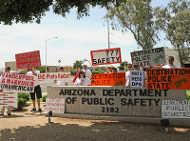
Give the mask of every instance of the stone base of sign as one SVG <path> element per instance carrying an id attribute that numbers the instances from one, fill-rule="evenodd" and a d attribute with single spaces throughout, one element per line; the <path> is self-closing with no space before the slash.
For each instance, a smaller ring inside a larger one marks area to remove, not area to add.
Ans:
<path id="1" fill-rule="evenodd" d="M 93 87 L 73 87 L 67 86 L 63 87 L 55 86 L 57 87 L 51 86 L 47 87 L 48 93 L 48 98 L 57 98 L 61 99 L 61 98 L 65 99 L 65 114 L 60 115 L 53 113 L 53 116 L 59 116 L 72 118 L 89 119 L 101 119 L 121 121 L 126 121 L 130 122 L 141 123 L 160 124 L 161 116 L 161 106 L 162 100 L 169 99 L 186 99 L 186 90 L 181 90 L 157 91 L 141 89 L 128 89 L 125 87 L 97 87 L 99 86 Z M 190 124 L 188 119 L 171 119 L 170 122 L 173 126 L 179 125 L 184 126 L 189 126 L 190 128 Z"/>
<path id="2" fill-rule="evenodd" d="M 81 114 L 53 114 L 53 117 L 61 117 L 66 118 L 79 119 L 96 120 L 105 120 L 119 122 L 127 122 L 132 123 L 147 124 L 160 125 L 160 122 L 161 118 L 157 118 L 153 117 L 154 118 L 148 117 L 136 117 L 120 116 L 103 116 L 97 115 Z M 170 123 L 170 127 L 186 127 L 190 128 L 190 124 L 189 119 L 169 119 Z M 47 114 L 48 113 L 44 114 L 47 115 Z"/>

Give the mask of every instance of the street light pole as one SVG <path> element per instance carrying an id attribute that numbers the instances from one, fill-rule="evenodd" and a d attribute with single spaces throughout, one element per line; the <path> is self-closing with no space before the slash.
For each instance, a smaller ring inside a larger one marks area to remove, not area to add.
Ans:
<path id="1" fill-rule="evenodd" d="M 47 72 L 47 41 L 50 40 L 54 39 L 58 39 L 58 37 L 56 35 L 55 37 L 49 38 L 45 40 L 45 72 Z"/>
<path id="2" fill-rule="evenodd" d="M 108 38 L 108 50 L 110 47 L 110 33 L 109 20 L 107 18 L 107 26 Z"/>
<path id="3" fill-rule="evenodd" d="M 47 40 L 45 40 L 45 72 L 47 72 Z"/>

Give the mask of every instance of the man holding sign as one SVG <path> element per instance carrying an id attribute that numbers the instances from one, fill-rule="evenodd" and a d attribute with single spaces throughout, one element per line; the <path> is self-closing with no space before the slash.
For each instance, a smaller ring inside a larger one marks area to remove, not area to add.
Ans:
<path id="1" fill-rule="evenodd" d="M 40 107 L 40 98 L 42 98 L 42 93 L 41 88 L 38 81 L 38 77 L 36 76 L 41 72 L 39 70 L 35 70 L 35 67 L 32 67 L 32 69 L 29 69 L 28 73 L 27 71 L 27 75 L 32 76 L 34 76 L 35 82 L 34 92 L 30 93 L 32 101 L 33 107 L 32 112 L 35 112 L 36 110 L 35 101 L 35 97 L 37 97 L 38 109 L 39 112 L 43 112 L 42 111 Z"/>

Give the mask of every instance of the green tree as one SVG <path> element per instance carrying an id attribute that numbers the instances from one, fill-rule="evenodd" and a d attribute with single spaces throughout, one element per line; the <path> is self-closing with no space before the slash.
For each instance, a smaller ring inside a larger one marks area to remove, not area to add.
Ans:
<path id="1" fill-rule="evenodd" d="M 82 69 L 82 61 L 77 60 L 73 65 L 73 68 L 77 70 L 78 69 Z"/>
<path id="2" fill-rule="evenodd" d="M 138 45 L 143 49 L 148 49 L 153 48 L 153 47 L 156 43 L 157 38 L 158 40 L 157 31 L 157 27 L 155 23 L 154 16 L 153 8 L 151 6 L 151 0 L 126 0 L 126 2 L 125 3 L 121 3 L 119 6 L 111 5 L 110 6 L 107 14 L 105 17 L 110 20 L 111 20 L 113 29 L 118 30 L 120 30 L 124 32 L 129 31 L 132 33 Z"/>
<path id="3" fill-rule="evenodd" d="M 45 73 L 45 67 L 43 66 L 39 67 L 37 67 L 37 70 L 41 71 L 39 72 L 41 73 Z"/>
<path id="4" fill-rule="evenodd" d="M 127 66 L 128 62 L 126 61 L 125 61 L 121 63 L 119 67 L 118 67 L 120 71 L 124 71 L 127 70 Z"/>
<path id="5" fill-rule="evenodd" d="M 40 23 L 40 19 L 44 16 L 46 11 L 49 11 L 51 7 L 53 8 L 53 12 L 60 15 L 64 16 L 73 8 L 75 8 L 79 17 L 86 15 L 88 15 L 89 11 L 89 8 L 92 7 L 98 6 L 107 8 L 110 3 L 120 3 L 126 0 L 0 0 L 0 23 L 7 24 L 12 24 L 13 22 L 18 23 L 18 22 L 25 23 L 31 22 L 36 21 L 34 22 Z"/>
<path id="6" fill-rule="evenodd" d="M 158 7 L 155 9 L 155 13 L 157 20 L 157 24 L 160 29 L 160 30 L 164 31 L 166 35 L 166 39 L 168 39 L 173 46 L 175 48 L 178 50 L 181 63 L 183 66 L 183 62 L 188 59 L 188 57 L 190 54 L 190 10 L 190 0 L 174 0 L 170 2 L 167 7 L 163 8 Z"/>

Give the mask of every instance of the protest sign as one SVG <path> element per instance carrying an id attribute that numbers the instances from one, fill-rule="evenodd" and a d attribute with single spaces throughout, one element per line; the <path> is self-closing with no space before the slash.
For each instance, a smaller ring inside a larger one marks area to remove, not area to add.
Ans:
<path id="1" fill-rule="evenodd" d="M 122 61 L 121 57 L 121 53 L 120 48 L 113 48 L 109 49 L 95 50 L 93 50 L 91 52 L 91 58 L 92 66 L 101 65 L 112 64 L 121 63 Z"/>
<path id="2" fill-rule="evenodd" d="M 1 92 L 0 95 L 0 110 L 2 107 L 17 108 L 18 106 L 18 97 L 16 92 Z"/>
<path id="3" fill-rule="evenodd" d="M 145 83 L 145 72 L 140 70 L 134 70 L 130 71 L 130 87 L 133 88 L 144 88 L 145 86 L 144 81 Z"/>
<path id="4" fill-rule="evenodd" d="M 91 81 L 91 85 L 94 86 L 125 86 L 126 81 L 125 78 L 125 72 L 118 72 L 120 73 L 115 73 L 99 74 L 92 74 Z"/>
<path id="5" fill-rule="evenodd" d="M 41 66 L 40 53 L 40 52 L 38 49 L 37 51 L 33 51 L 29 52 L 21 53 L 15 55 L 16 61 L 16 68 L 19 69 L 24 69 L 28 68 Z"/>
<path id="6" fill-rule="evenodd" d="M 34 82 L 35 84 L 34 76 L 29 76 L 24 74 L 10 73 L 4 73 L 0 76 L 2 77 L 1 80 L 1 89 L 11 91 L 28 92 L 33 92 L 34 90 Z"/>
<path id="7" fill-rule="evenodd" d="M 71 76 L 70 73 L 63 73 L 57 72 L 55 73 L 42 73 L 38 74 L 38 80 L 41 82 L 46 81 L 46 80 L 50 81 L 53 80 L 51 81 L 56 80 L 62 80 L 68 78 L 72 77 Z"/>
<path id="8" fill-rule="evenodd" d="M 169 99 L 167 100 L 162 100 L 162 107 L 161 112 L 162 110 L 161 114 L 162 118 L 190 118 L 190 104 L 188 100 L 179 100 Z"/>
<path id="9" fill-rule="evenodd" d="M 38 82 L 41 86 L 43 90 L 43 88 L 46 89 L 46 85 L 52 84 L 63 85 L 73 85 L 72 80 L 73 77 L 69 74 L 71 73 L 58 72 L 54 72 L 56 73 L 42 73 L 38 74 Z"/>
<path id="10" fill-rule="evenodd" d="M 64 113 L 65 111 L 65 99 L 61 98 L 47 98 L 46 101 L 46 110 L 47 112 L 52 111 L 54 113 Z"/>
<path id="11" fill-rule="evenodd" d="M 146 70 L 147 76 L 147 83 L 146 85 L 147 89 L 163 90 L 172 89 L 190 89 L 190 69 L 188 68 L 182 68 L 178 69 L 148 69 Z"/>
<path id="12" fill-rule="evenodd" d="M 141 66 L 145 66 L 143 67 L 150 66 L 155 66 L 159 64 L 165 64 L 164 49 L 165 48 L 155 48 L 153 49 L 138 51 L 131 52 L 131 60 L 133 64 L 136 63 L 137 63 Z"/>

